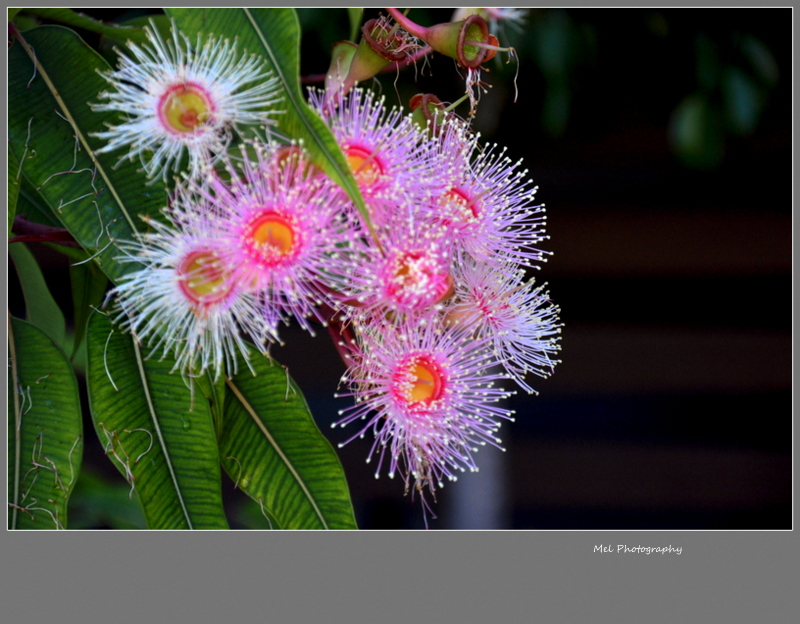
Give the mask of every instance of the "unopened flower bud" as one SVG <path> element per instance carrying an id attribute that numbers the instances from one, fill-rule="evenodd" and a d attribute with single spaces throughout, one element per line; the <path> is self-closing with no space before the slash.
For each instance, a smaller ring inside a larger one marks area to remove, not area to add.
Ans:
<path id="1" fill-rule="evenodd" d="M 444 110 L 445 106 L 438 97 L 432 94 L 416 94 L 410 99 L 409 104 L 412 113 L 411 118 L 421 129 L 426 130 L 430 127 L 433 133 L 437 134 L 437 128 L 441 123 L 445 116 Z"/>
<path id="2" fill-rule="evenodd" d="M 325 79 L 325 88 L 330 93 L 334 93 L 340 91 L 343 87 L 347 76 L 350 70 L 352 60 L 357 50 L 358 46 L 354 43 L 350 41 L 339 41 L 333 45 L 331 55 L 331 63 Z"/>
<path id="3" fill-rule="evenodd" d="M 476 69 L 484 62 L 494 57 L 496 53 L 497 39 L 489 33 L 488 25 L 484 19 L 478 15 L 471 15 L 462 21 L 443 23 L 426 28 L 414 23 L 395 9 L 389 8 L 389 12 L 401 26 L 413 35 L 421 39 L 436 51 L 457 60 L 462 67 L 469 69 Z"/>

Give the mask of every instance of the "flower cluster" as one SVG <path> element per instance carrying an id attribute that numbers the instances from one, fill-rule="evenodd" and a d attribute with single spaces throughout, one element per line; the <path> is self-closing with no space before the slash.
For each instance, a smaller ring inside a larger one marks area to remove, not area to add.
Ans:
<path id="1" fill-rule="evenodd" d="M 542 287 L 526 280 L 525 273 L 547 259 L 544 207 L 535 203 L 535 189 L 521 165 L 496 146 L 484 146 L 466 123 L 435 107 L 424 125 L 365 89 L 309 93 L 310 105 L 330 127 L 363 197 L 368 215 L 359 214 L 351 198 L 313 163 L 301 146 L 274 139 L 240 140 L 237 149 L 228 145 L 243 125 L 269 125 L 276 100 L 274 81 L 254 57 L 240 57 L 235 44 L 209 38 L 194 47 L 174 29 L 170 41 L 151 31 L 152 47 L 132 47 L 134 59 L 123 57 L 120 69 L 105 76 L 116 91 L 100 95 L 106 102 L 95 109 L 124 111 L 128 118 L 100 135 L 109 150 L 127 146 L 151 177 L 185 166 L 186 175 L 176 186 L 170 204 L 136 240 L 124 244 L 121 260 L 136 266 L 117 287 L 125 326 L 157 354 L 174 356 L 176 369 L 189 378 L 205 373 L 234 375 L 254 345 L 264 353 L 279 337 L 279 325 L 293 320 L 312 333 L 315 324 L 328 325 L 347 364 L 342 394 L 355 400 L 335 426 L 361 421 L 354 438 L 372 431 L 376 437 L 368 461 L 377 456 L 376 477 L 386 465 L 390 476 L 399 473 L 412 494 L 419 493 L 424 509 L 431 509 L 425 497 L 462 472 L 478 470 L 473 454 L 483 445 L 501 446 L 497 433 L 502 421 L 514 419 L 504 402 L 513 392 L 500 385 L 509 378 L 530 393 L 527 374 L 550 375 L 559 346 L 558 311 Z M 440 103 L 427 95 L 421 101 Z"/>
<path id="2" fill-rule="evenodd" d="M 350 260 L 339 307 L 339 320 L 349 328 L 348 369 L 343 378 L 355 405 L 341 411 L 340 426 L 363 420 L 355 438 L 372 429 L 376 439 L 369 457 L 378 456 L 377 474 L 387 462 L 389 475 L 402 474 L 407 490 L 419 492 L 425 507 L 424 489 L 433 494 L 445 479 L 455 480 L 459 472 L 477 470 L 473 455 L 482 444 L 501 445 L 496 433 L 502 421 L 514 418 L 502 401 L 513 394 L 497 385 L 504 379 L 514 379 L 526 391 L 533 391 L 525 380 L 528 371 L 545 377 L 553 371 L 559 336 L 558 311 L 544 290 L 523 279 L 527 267 L 536 267 L 548 256 L 538 245 L 546 239 L 544 207 L 534 203 L 536 188 L 528 181 L 527 172 L 495 146 L 487 147 L 460 122 L 437 120 L 438 133 L 415 124 L 410 117 L 386 108 L 382 100 L 358 88 L 346 96 L 334 113 L 325 108 L 323 94 L 312 94 L 312 102 L 328 122 L 344 152 L 367 203 L 376 237 L 359 239 L 349 252 Z"/>
<path id="3" fill-rule="evenodd" d="M 248 352 L 242 334 L 263 351 L 278 338 L 278 325 L 293 318 L 310 331 L 309 316 L 325 322 L 324 308 L 337 304 L 330 294 L 337 285 L 336 276 L 345 273 L 345 251 L 360 234 L 360 225 L 350 218 L 348 205 L 341 190 L 326 177 L 313 172 L 300 152 L 272 142 L 249 144 L 253 154 L 242 148 L 239 164 L 227 155 L 221 159 L 225 166 L 221 173 L 212 169 L 203 177 L 190 178 L 178 187 L 171 206 L 163 211 L 164 222 L 151 220 L 151 230 L 123 246 L 127 253 L 121 260 L 136 263 L 139 267 L 117 286 L 129 330 L 176 358 L 175 368 L 191 377 L 211 370 L 217 378 L 223 371 L 230 376 L 237 372 L 237 353 L 247 362 Z"/>

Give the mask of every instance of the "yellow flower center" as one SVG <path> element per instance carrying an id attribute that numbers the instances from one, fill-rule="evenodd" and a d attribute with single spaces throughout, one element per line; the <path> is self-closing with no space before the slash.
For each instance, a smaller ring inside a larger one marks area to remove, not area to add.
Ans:
<path id="1" fill-rule="evenodd" d="M 196 305 L 209 305 L 221 301 L 230 293 L 232 286 L 228 272 L 225 271 L 219 258 L 212 251 L 196 251 L 188 254 L 179 265 L 178 272 L 183 293 Z"/>
<path id="2" fill-rule="evenodd" d="M 162 97 L 159 106 L 159 113 L 161 121 L 170 132 L 180 134 L 195 132 L 211 119 L 213 111 L 213 106 L 208 93 L 199 85 L 188 83 L 170 87 Z"/>

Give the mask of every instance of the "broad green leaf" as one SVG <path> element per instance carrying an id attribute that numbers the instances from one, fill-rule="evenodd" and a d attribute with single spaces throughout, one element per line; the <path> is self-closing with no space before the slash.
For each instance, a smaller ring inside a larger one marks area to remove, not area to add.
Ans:
<path id="1" fill-rule="evenodd" d="M 130 334 L 122 334 L 104 314 L 96 313 L 90 316 L 87 334 L 88 346 L 87 382 L 92 419 L 99 438 L 109 457 L 131 485 L 131 491 L 137 493 L 150 529 L 219 529 L 228 528 L 222 505 L 219 454 L 210 407 L 200 392 L 190 390 L 179 373 L 170 373 L 174 361 L 148 359 Z"/>
<path id="2" fill-rule="evenodd" d="M 197 387 L 209 403 L 214 424 L 215 432 L 217 439 L 220 439 L 222 435 L 222 425 L 224 418 L 224 412 L 225 390 L 226 386 L 224 377 L 222 376 L 215 380 L 213 375 L 210 371 L 206 371 L 206 373 L 196 379 Z"/>
<path id="3" fill-rule="evenodd" d="M 55 218 L 50 208 L 42 198 L 40 194 L 24 176 L 20 177 L 19 194 L 17 205 L 16 215 L 24 215 L 27 220 L 37 223 L 54 227 L 63 227 L 59 220 Z"/>
<path id="4" fill-rule="evenodd" d="M 146 39 L 143 28 L 131 25 L 118 25 L 108 24 L 66 8 L 25 8 L 25 13 L 59 22 L 68 26 L 79 28 L 107 36 L 132 40 L 142 42 Z"/>
<path id="5" fill-rule="evenodd" d="M 25 301 L 26 313 L 26 319 L 41 330 L 60 347 L 64 347 L 66 329 L 64 315 L 52 296 L 39 267 L 33 255 L 23 243 L 12 243 L 8 248 L 18 274 Z"/>
<path id="6" fill-rule="evenodd" d="M 228 380 L 220 452 L 225 470 L 240 488 L 260 505 L 276 529 L 352 529 L 356 527 L 345 476 L 335 451 L 317 428 L 302 395 L 283 367 L 265 357 L 254 355 L 252 361 L 256 376 L 247 371 Z"/>
<path id="7" fill-rule="evenodd" d="M 75 376 L 63 353 L 47 335 L 30 323 L 10 317 L 8 343 L 9 353 L 8 398 L 8 467 L 9 529 L 62 529 L 67 527 L 67 504 L 80 469 L 83 450 L 83 435 L 79 393 Z"/>
<path id="8" fill-rule="evenodd" d="M 357 185 L 340 148 L 330 130 L 320 118 L 307 104 L 300 87 L 299 59 L 300 45 L 300 30 L 296 12 L 290 8 L 172 8 L 164 10 L 171 16 L 182 31 L 192 37 L 202 34 L 236 38 L 243 48 L 262 57 L 268 67 L 278 77 L 284 97 L 279 106 L 285 111 L 277 117 L 279 131 L 294 139 L 302 139 L 312 158 L 334 180 L 343 187 L 354 202 L 365 222 L 369 224 L 367 210 Z"/>
<path id="9" fill-rule="evenodd" d="M 40 25 L 40 20 L 36 17 L 18 13 L 13 20 L 13 25 L 16 30 L 20 32 L 24 32 Z"/>
<path id="10" fill-rule="evenodd" d="M 88 103 L 98 101 L 98 93 L 106 87 L 106 82 L 96 70 L 108 69 L 108 64 L 72 31 L 58 26 L 46 26 L 34 29 L 15 39 L 9 50 L 9 136 L 11 149 L 19 160 L 24 162 L 23 173 L 47 203 L 54 214 L 86 250 L 97 255 L 96 260 L 109 278 L 115 282 L 133 267 L 118 262 L 117 241 L 131 239 L 135 230 L 143 226 L 139 217 L 146 214 L 156 216 L 167 200 L 164 186 L 160 181 L 148 182 L 133 162 L 118 162 L 123 153 L 97 154 L 102 143 L 91 134 L 105 129 L 105 124 L 116 120 L 115 113 L 94 113 Z"/>
<path id="11" fill-rule="evenodd" d="M 21 8 L 9 8 L 7 10 L 8 20 L 9 22 L 23 9 Z"/>

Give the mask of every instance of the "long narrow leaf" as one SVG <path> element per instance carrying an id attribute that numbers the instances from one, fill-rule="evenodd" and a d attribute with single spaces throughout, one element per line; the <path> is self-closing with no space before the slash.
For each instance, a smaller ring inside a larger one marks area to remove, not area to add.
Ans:
<path id="1" fill-rule="evenodd" d="M 74 374 L 63 353 L 47 335 L 33 325 L 19 319 L 9 318 L 8 431 L 8 462 L 9 529 L 61 529 L 67 527 L 67 503 L 79 473 L 83 449 L 82 419 L 77 384 Z"/>
<path id="2" fill-rule="evenodd" d="M 17 159 L 9 148 L 8 153 L 8 202 L 7 206 L 8 226 L 8 234 L 11 235 L 12 227 L 16 211 L 19 193 L 19 176 L 20 172 L 19 163 Z"/>
<path id="3" fill-rule="evenodd" d="M 363 18 L 364 9 L 357 7 L 351 7 L 347 9 L 351 29 L 350 36 L 350 40 L 354 42 L 358 41 L 358 38 Z"/>
<path id="4" fill-rule="evenodd" d="M 120 332 L 105 315 L 97 313 L 90 316 L 87 335 L 88 345 L 87 379 L 92 417 L 97 434 L 109 457 L 131 485 L 132 491 L 138 495 L 150 529 L 216 529 L 228 527 L 222 506 L 219 455 L 211 412 L 201 393 L 189 389 L 180 375 L 170 372 L 173 362 L 147 360 L 132 336 Z"/>
<path id="5" fill-rule="evenodd" d="M 282 529 L 352 529 L 356 528 L 347 482 L 335 451 L 317 428 L 302 395 L 283 367 L 266 358 L 254 356 L 252 362 L 257 376 L 247 372 L 228 380 L 220 451 L 224 467 L 239 488 L 260 504 L 267 515 Z"/>
<path id="6" fill-rule="evenodd" d="M 108 283 L 106 276 L 94 265 L 90 263 L 81 262 L 70 267 L 70 276 L 73 304 L 74 322 L 74 344 L 71 359 L 74 359 L 77 352 L 80 347 L 85 335 L 88 319 L 94 308 L 99 307 L 102 303 Z"/>
<path id="7" fill-rule="evenodd" d="M 20 162 L 24 162 L 23 173 L 46 201 L 53 214 L 86 250 L 97 254 L 98 264 L 113 282 L 132 268 L 118 261 L 117 241 L 131 238 L 143 225 L 139 217 L 146 214 L 156 216 L 166 201 L 164 185 L 157 181 L 149 185 L 135 164 L 127 161 L 117 164 L 121 154 L 97 154 L 102 143 L 91 134 L 106 129 L 105 124 L 115 120 L 115 113 L 94 113 L 88 103 L 98 101 L 98 93 L 107 86 L 99 71 L 109 66 L 72 31 L 59 26 L 46 26 L 33 29 L 17 36 L 9 51 L 9 137 L 11 149 Z"/>
<path id="8" fill-rule="evenodd" d="M 67 8 L 25 8 L 24 12 L 61 23 L 76 28 L 80 28 L 106 36 L 118 38 L 124 38 L 140 42 L 144 41 L 146 37 L 143 28 L 130 25 L 120 25 L 108 24 Z"/>
<path id="9" fill-rule="evenodd" d="M 9 253 L 13 260 L 19 278 L 25 301 L 27 320 L 40 329 L 62 348 L 64 345 L 66 327 L 63 313 L 53 298 L 37 263 L 34 257 L 25 245 L 21 243 L 14 243 L 9 246 Z"/>
<path id="10" fill-rule="evenodd" d="M 327 126 L 307 104 L 300 87 L 300 26 L 295 10 L 288 8 L 171 8 L 166 10 L 182 31 L 191 36 L 202 34 L 236 38 L 247 51 L 261 56 L 280 81 L 284 97 L 281 105 L 286 111 L 278 117 L 278 128 L 292 139 L 302 139 L 313 159 L 333 179 L 344 188 L 355 204 L 365 222 L 369 224 L 367 209 L 351 171 L 338 144 Z"/>

